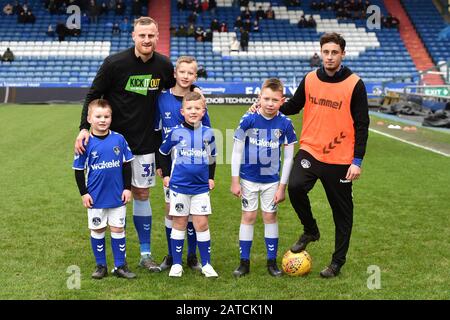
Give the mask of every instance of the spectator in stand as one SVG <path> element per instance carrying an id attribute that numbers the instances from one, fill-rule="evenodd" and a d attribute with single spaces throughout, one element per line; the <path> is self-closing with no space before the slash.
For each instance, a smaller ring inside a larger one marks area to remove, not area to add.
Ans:
<path id="1" fill-rule="evenodd" d="M 239 52 L 240 48 L 240 44 L 236 37 L 237 36 L 233 36 L 232 40 L 230 44 L 230 52 Z"/>
<path id="2" fill-rule="evenodd" d="M 7 62 L 13 62 L 15 59 L 13 52 L 11 51 L 9 47 L 8 47 L 6 51 L 4 53 L 2 57 L 2 61 Z"/>
<path id="3" fill-rule="evenodd" d="M 213 32 L 215 31 L 219 31 L 220 29 L 220 25 L 217 19 L 215 17 L 211 22 L 210 27 Z"/>
<path id="4" fill-rule="evenodd" d="M 26 15 L 26 23 L 29 23 L 34 24 L 36 20 L 36 19 L 34 15 L 31 11 L 28 11 Z"/>
<path id="5" fill-rule="evenodd" d="M 9 3 L 8 3 L 4 6 L 3 11 L 3 13 L 6 15 L 12 15 L 13 13 L 13 6 Z"/>
<path id="6" fill-rule="evenodd" d="M 209 7 L 209 3 L 208 0 L 203 0 L 201 3 L 201 7 L 203 12 L 204 12 L 208 11 Z"/>
<path id="7" fill-rule="evenodd" d="M 197 76 L 198 78 L 202 78 L 207 79 L 208 75 L 207 76 L 207 72 L 204 66 L 200 66 L 197 71 Z"/>
<path id="8" fill-rule="evenodd" d="M 64 23 L 60 22 L 59 22 L 56 27 L 56 34 L 58 35 L 58 39 L 60 42 L 65 40 L 65 36 L 67 35 L 67 29 Z"/>
<path id="9" fill-rule="evenodd" d="M 210 30 L 209 28 L 205 30 L 203 34 L 204 40 L 206 42 L 212 42 L 213 38 L 213 34 L 211 30 L 211 28 Z"/>
<path id="10" fill-rule="evenodd" d="M 220 26 L 219 32 L 228 32 L 228 28 L 226 22 L 222 22 Z"/>
<path id="11" fill-rule="evenodd" d="M 234 24 L 234 29 L 235 31 L 240 30 L 241 27 L 243 27 L 243 24 L 241 16 L 238 16 L 235 21 Z"/>
<path id="12" fill-rule="evenodd" d="M 313 68 L 320 67 L 321 65 L 321 59 L 317 53 L 313 53 L 315 54 L 310 58 L 310 67 Z"/>
<path id="13" fill-rule="evenodd" d="M 125 33 L 129 33 L 131 30 L 131 26 L 128 20 L 129 19 L 125 17 L 120 25 L 120 28 L 121 32 Z"/>
<path id="14" fill-rule="evenodd" d="M 203 28 L 199 26 L 195 31 L 195 36 L 194 34 L 196 41 L 201 42 L 205 41 L 204 40 L 204 32 Z"/>
<path id="15" fill-rule="evenodd" d="M 240 44 L 243 51 L 248 51 L 249 37 L 249 32 L 247 31 L 243 28 L 240 29 L 241 35 Z"/>
<path id="16" fill-rule="evenodd" d="M 194 11 L 192 11 L 192 13 L 188 16 L 187 21 L 189 23 L 191 23 L 195 25 L 196 23 L 198 14 Z"/>
<path id="17" fill-rule="evenodd" d="M 196 30 L 194 24 L 190 23 L 186 31 L 186 36 L 189 37 L 195 37 L 195 32 Z"/>
<path id="18" fill-rule="evenodd" d="M 170 29 L 170 34 L 172 37 L 178 35 L 176 34 L 177 32 L 176 27 L 173 25 L 172 24 L 170 28 L 169 31 Z"/>
<path id="19" fill-rule="evenodd" d="M 271 5 L 269 5 L 269 6 L 265 13 L 265 18 L 268 19 L 272 20 L 275 19 L 275 14 L 274 10 L 273 10 Z"/>
<path id="20" fill-rule="evenodd" d="M 209 9 L 211 13 L 212 16 L 215 16 L 216 12 L 217 4 L 216 0 L 209 0 Z"/>
<path id="21" fill-rule="evenodd" d="M 246 7 L 244 11 L 241 13 L 241 17 L 244 21 L 248 19 L 249 20 L 253 19 L 252 18 L 252 15 L 249 9 L 249 7 Z"/>
<path id="22" fill-rule="evenodd" d="M 94 23 L 97 24 L 98 22 L 98 17 L 100 13 L 100 7 L 97 5 L 95 0 L 90 0 L 90 2 L 87 10 L 90 22 L 90 23 Z"/>
<path id="23" fill-rule="evenodd" d="M 142 5 L 140 1 L 141 0 L 134 0 L 132 4 L 132 14 L 136 17 L 140 17 L 142 14 Z"/>
<path id="24" fill-rule="evenodd" d="M 252 31 L 255 32 L 259 32 L 260 30 L 259 24 L 258 20 L 255 20 L 253 24 L 253 26 Z"/>
<path id="25" fill-rule="evenodd" d="M 315 28 L 317 25 L 316 21 L 315 20 L 311 14 L 310 17 L 308 19 L 307 23 L 307 27 L 311 28 Z"/>
<path id="26" fill-rule="evenodd" d="M 48 26 L 47 33 L 46 31 L 47 36 L 52 37 L 54 37 L 55 33 L 55 30 L 54 32 L 53 28 L 51 24 Z"/>
<path id="27" fill-rule="evenodd" d="M 299 28 L 306 28 L 307 26 L 307 22 L 305 18 L 305 15 L 303 14 L 300 19 L 297 25 L 298 25 Z"/>
<path id="28" fill-rule="evenodd" d="M 184 25 L 185 24 L 181 24 L 179 27 L 176 35 L 180 37 L 186 37 L 187 35 L 187 31 Z"/>
<path id="29" fill-rule="evenodd" d="M 22 24 L 23 22 L 23 24 L 27 22 L 27 17 L 25 12 L 23 11 L 19 13 L 17 18 L 17 22 Z"/>
<path id="30" fill-rule="evenodd" d="M 239 0 L 239 5 L 242 7 L 248 7 L 249 3 L 249 0 Z"/>
<path id="31" fill-rule="evenodd" d="M 123 3 L 123 0 L 117 0 L 115 8 L 115 13 L 118 15 L 124 15 L 126 7 L 125 3 Z"/>
<path id="32" fill-rule="evenodd" d="M 119 35 L 121 32 L 119 25 L 117 22 L 115 22 L 112 27 L 112 34 L 115 35 Z"/>
<path id="33" fill-rule="evenodd" d="M 105 2 L 102 2 L 101 6 L 100 4 L 100 15 L 105 15 L 107 14 L 109 9 L 106 3 Z"/>
<path id="34" fill-rule="evenodd" d="M 262 10 L 262 6 L 259 6 L 257 11 L 256 12 L 256 18 L 257 20 L 265 18 L 265 14 L 263 8 Z"/>
<path id="35" fill-rule="evenodd" d="M 250 19 L 245 19 L 245 20 L 243 24 L 243 28 L 248 32 L 252 31 L 251 30 L 252 26 Z"/>

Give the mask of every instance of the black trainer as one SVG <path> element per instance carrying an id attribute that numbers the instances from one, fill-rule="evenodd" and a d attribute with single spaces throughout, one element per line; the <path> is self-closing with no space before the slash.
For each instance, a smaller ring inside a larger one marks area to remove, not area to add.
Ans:
<path id="1" fill-rule="evenodd" d="M 112 273 L 117 277 L 121 278 L 132 279 L 136 278 L 136 275 L 129 270 L 126 264 L 123 264 L 125 265 L 113 269 Z"/>
<path id="2" fill-rule="evenodd" d="M 189 254 L 187 258 L 187 263 L 188 267 L 192 269 L 193 270 L 197 271 L 201 271 L 202 270 L 202 266 L 199 262 L 197 258 L 196 254 Z"/>
<path id="3" fill-rule="evenodd" d="M 298 253 L 305 250 L 309 242 L 316 241 L 320 239 L 320 232 L 315 233 L 317 234 L 311 234 L 303 233 L 295 244 L 291 246 L 290 250 L 294 253 Z"/>
<path id="4" fill-rule="evenodd" d="M 280 270 L 279 269 L 276 262 L 276 259 L 268 259 L 267 262 L 267 269 L 270 275 L 275 277 L 279 277 L 282 276 L 282 271 Z"/>
<path id="5" fill-rule="evenodd" d="M 169 269 L 170 269 L 173 264 L 173 257 L 168 255 L 166 256 L 165 256 L 162 262 L 159 267 L 160 267 L 160 270 L 163 271 Z"/>
<path id="6" fill-rule="evenodd" d="M 98 265 L 97 264 L 96 269 L 92 274 L 92 278 L 95 279 L 101 279 L 107 276 L 108 275 L 107 268 L 107 267 L 102 265 Z"/>
<path id="7" fill-rule="evenodd" d="M 340 272 L 341 266 L 336 263 L 332 263 L 320 272 L 320 276 L 324 278 L 332 278 L 338 276 Z"/>
<path id="8" fill-rule="evenodd" d="M 238 278 L 244 276 L 250 272 L 250 261 L 246 259 L 241 259 L 240 262 L 240 264 L 236 270 L 234 270 L 233 275 Z"/>

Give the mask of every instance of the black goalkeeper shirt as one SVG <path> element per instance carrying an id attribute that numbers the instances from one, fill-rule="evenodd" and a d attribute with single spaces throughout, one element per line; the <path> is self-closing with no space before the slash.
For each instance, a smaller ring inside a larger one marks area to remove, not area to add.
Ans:
<path id="1" fill-rule="evenodd" d="M 162 89 L 168 89 L 175 86 L 174 69 L 170 59 L 154 51 L 152 58 L 145 62 L 135 55 L 133 47 L 107 57 L 99 69 L 85 100 L 81 116 L 80 129 L 86 129 L 90 127 L 87 121 L 87 106 L 92 100 L 100 98 L 108 100 L 112 108 L 112 123 L 110 129 L 120 133 L 125 137 L 133 154 L 138 155 L 152 153 L 157 151 L 161 142 L 160 133 L 154 131 L 154 124 L 157 98 Z"/>

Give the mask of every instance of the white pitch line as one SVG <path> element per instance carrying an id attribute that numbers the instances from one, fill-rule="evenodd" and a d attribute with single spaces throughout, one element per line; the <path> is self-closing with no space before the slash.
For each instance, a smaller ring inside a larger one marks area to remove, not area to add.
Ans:
<path id="1" fill-rule="evenodd" d="M 406 143 L 432 152 L 442 155 L 446 157 L 450 157 L 450 154 L 445 153 L 441 151 L 428 147 L 418 144 L 402 139 L 386 133 L 370 128 L 368 129 L 371 131 L 387 137 Z"/>

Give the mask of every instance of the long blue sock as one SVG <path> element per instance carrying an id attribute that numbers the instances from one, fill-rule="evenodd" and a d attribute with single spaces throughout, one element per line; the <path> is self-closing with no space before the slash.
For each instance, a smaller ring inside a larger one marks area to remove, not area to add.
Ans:
<path id="1" fill-rule="evenodd" d="M 173 256 L 172 253 L 171 236 L 172 228 L 172 220 L 167 219 L 167 217 L 165 217 L 165 226 L 166 236 L 168 247 L 168 254 L 169 256 Z"/>
<path id="2" fill-rule="evenodd" d="M 277 222 L 273 224 L 265 224 L 265 241 L 267 252 L 267 259 L 276 259 L 277 255 L 278 245 L 278 224 Z"/>
<path id="3" fill-rule="evenodd" d="M 114 259 L 114 263 L 115 267 L 119 267 L 124 265 L 125 264 L 126 252 L 126 245 L 125 232 L 117 233 L 111 232 L 111 245 L 113 253 Z"/>
<path id="4" fill-rule="evenodd" d="M 210 263 L 210 256 L 211 246 L 210 233 L 209 228 L 208 230 L 201 232 L 197 232 L 197 243 L 199 250 L 201 258 L 202 266 L 204 266 L 209 263 Z"/>
<path id="5" fill-rule="evenodd" d="M 98 232 L 91 231 L 91 245 L 92 249 L 96 262 L 97 265 L 101 265 L 105 266 L 107 265 L 106 260 L 105 236 L 105 232 L 101 233 L 96 233 Z"/>
<path id="6" fill-rule="evenodd" d="M 152 211 L 149 200 L 142 201 L 140 200 L 133 200 L 133 219 L 134 223 L 138 236 L 140 245 L 140 249 L 141 255 L 147 254 L 151 254 L 151 238 L 152 216 Z"/>
<path id="7" fill-rule="evenodd" d="M 240 253 L 240 258 L 243 259 L 250 260 L 250 255 L 252 244 L 253 237 L 254 233 L 254 225 L 246 224 L 241 224 L 240 227 L 239 237 Z"/>
<path id="8" fill-rule="evenodd" d="M 195 255 L 196 254 L 197 240 L 196 234 L 193 223 L 192 221 L 189 221 L 187 225 L 187 237 L 188 249 L 187 251 L 188 255 L 194 254 Z"/>
<path id="9" fill-rule="evenodd" d="M 182 265 L 182 255 L 184 243 L 185 234 L 185 230 L 179 230 L 172 228 L 171 239 L 172 250 L 173 264 L 178 264 Z"/>

